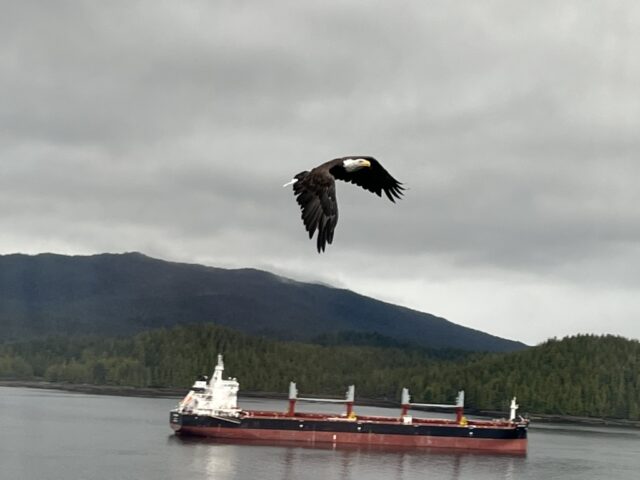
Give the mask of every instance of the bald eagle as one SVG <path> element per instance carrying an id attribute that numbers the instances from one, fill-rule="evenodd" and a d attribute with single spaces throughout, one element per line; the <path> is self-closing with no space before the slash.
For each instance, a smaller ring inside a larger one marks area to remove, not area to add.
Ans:
<path id="1" fill-rule="evenodd" d="M 401 183 L 394 179 L 387 171 L 375 158 L 368 156 L 348 156 L 331 160 L 316 167 L 309 171 L 304 171 L 298 174 L 284 186 L 293 185 L 294 194 L 302 212 L 301 217 L 310 239 L 318 230 L 317 239 L 317 247 L 318 253 L 324 251 L 327 243 L 331 244 L 338 219 L 338 210 L 335 187 L 335 179 L 353 183 L 379 196 L 384 192 L 393 203 L 402 196 L 404 188 Z"/>

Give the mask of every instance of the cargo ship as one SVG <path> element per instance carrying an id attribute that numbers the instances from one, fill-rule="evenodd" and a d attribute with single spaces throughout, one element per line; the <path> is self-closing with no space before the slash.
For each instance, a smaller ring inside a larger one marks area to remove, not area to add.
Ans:
<path id="1" fill-rule="evenodd" d="M 222 356 L 218 354 L 218 361 L 211 379 L 204 376 L 199 378 L 178 406 L 170 412 L 170 425 L 176 434 L 234 440 L 253 440 L 261 442 L 301 442 L 311 445 L 351 445 L 419 448 L 425 447 L 519 454 L 525 454 L 527 449 L 527 434 L 529 421 L 521 417 L 515 418 L 518 407 L 515 396 L 511 402 L 509 419 L 482 420 L 468 419 L 464 416 L 464 391 L 459 391 L 455 405 L 411 403 L 408 389 L 403 389 L 398 417 L 388 416 L 365 416 L 356 414 L 354 408 L 355 386 L 349 386 L 344 399 L 299 398 L 296 383 L 290 382 L 288 406 L 284 412 L 245 410 L 238 407 L 237 398 L 240 383 L 234 378 L 223 379 L 224 366 Z M 339 403 L 346 405 L 343 414 L 306 413 L 296 411 L 297 401 Z M 411 409 L 451 409 L 456 413 L 454 418 L 429 418 L 417 417 L 411 414 Z"/>

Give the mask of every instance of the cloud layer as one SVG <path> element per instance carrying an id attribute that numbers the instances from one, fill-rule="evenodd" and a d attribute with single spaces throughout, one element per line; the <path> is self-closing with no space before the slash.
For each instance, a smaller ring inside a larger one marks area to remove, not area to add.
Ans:
<path id="1" fill-rule="evenodd" d="M 640 142 L 640 59 L 640 7 L 631 1 L 557 2 L 492 1 L 318 2 L 187 1 L 174 4 L 153 1 L 96 3 L 77 0 L 64 2 L 5 2 L 0 23 L 0 164 L 0 251 L 82 253 L 138 250 L 164 258 L 228 266 L 258 266 L 303 279 L 324 281 L 447 317 L 455 322 L 532 344 L 551 336 L 582 332 L 609 332 L 639 338 L 637 295 L 640 279 L 640 194 L 638 189 Z M 410 190 L 396 206 L 347 184 L 337 185 L 341 216 L 333 245 L 321 256 L 307 239 L 291 192 L 280 187 L 295 174 L 331 158 L 351 154 L 375 155 Z"/>

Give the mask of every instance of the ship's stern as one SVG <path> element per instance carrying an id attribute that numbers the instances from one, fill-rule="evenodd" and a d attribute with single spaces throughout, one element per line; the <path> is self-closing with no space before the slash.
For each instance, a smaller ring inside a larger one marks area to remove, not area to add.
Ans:
<path id="1" fill-rule="evenodd" d="M 182 428 L 182 414 L 178 411 L 173 409 L 170 413 L 170 426 L 177 434 Z"/>

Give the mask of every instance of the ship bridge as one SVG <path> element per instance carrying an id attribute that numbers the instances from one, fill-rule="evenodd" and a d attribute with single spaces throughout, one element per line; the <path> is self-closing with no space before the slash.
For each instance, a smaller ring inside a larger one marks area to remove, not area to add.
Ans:
<path id="1" fill-rule="evenodd" d="M 201 415 L 224 416 L 238 416 L 240 411 L 237 404 L 237 395 L 239 388 L 239 382 L 234 378 L 230 378 L 226 380 L 223 378 L 224 366 L 222 355 L 218 355 L 218 361 L 210 381 L 204 379 L 200 379 L 194 383 L 191 390 L 180 403 L 178 407 L 178 412 L 191 413 Z"/>

